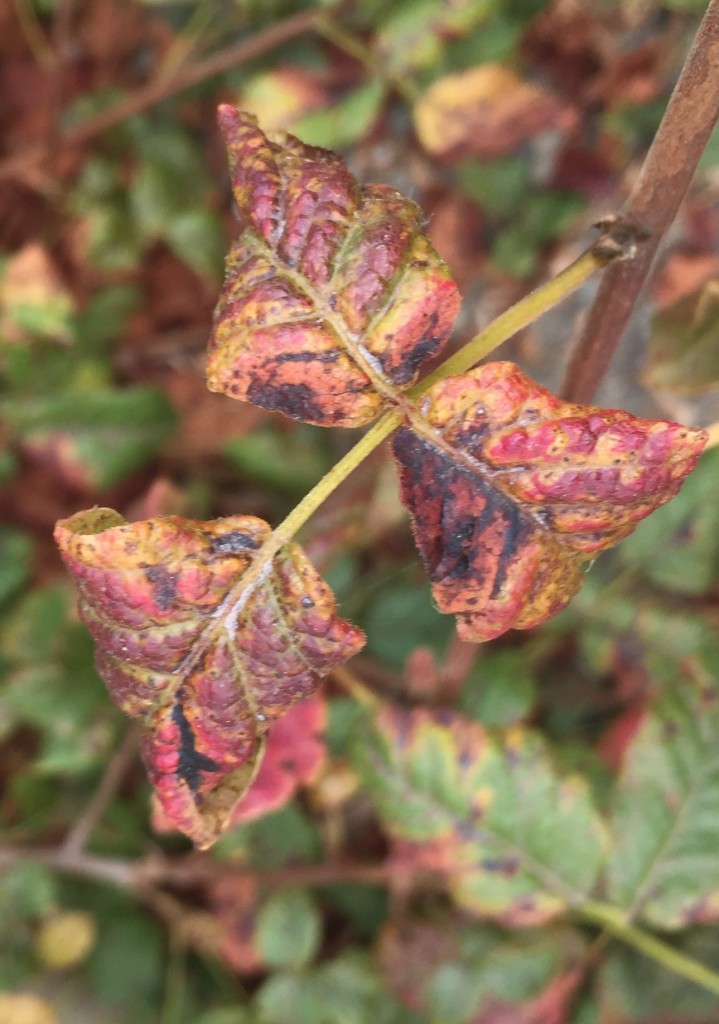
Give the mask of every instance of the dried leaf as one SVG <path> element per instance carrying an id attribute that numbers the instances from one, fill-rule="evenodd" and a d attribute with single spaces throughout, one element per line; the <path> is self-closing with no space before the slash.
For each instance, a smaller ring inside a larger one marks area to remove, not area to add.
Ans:
<path id="1" fill-rule="evenodd" d="M 526 139 L 547 129 L 558 127 L 566 131 L 573 126 L 576 116 L 569 106 L 538 86 L 521 80 L 511 69 L 497 63 L 489 63 L 457 73 L 448 75 L 432 84 L 417 102 L 414 111 L 415 126 L 422 145 L 432 154 L 455 160 L 473 156 L 487 160 L 507 155 Z"/>
<path id="2" fill-rule="evenodd" d="M 296 545 L 287 545 L 273 560 L 258 566 L 253 556 L 272 531 L 266 523 L 252 516 L 235 516 L 207 523 L 172 516 L 128 524 L 112 509 L 93 509 L 57 523 L 56 538 L 65 562 L 80 588 L 80 612 L 97 645 L 97 667 L 118 707 L 145 724 L 142 755 L 167 817 L 200 847 L 209 846 L 227 825 L 233 810 L 251 782 L 260 759 L 268 724 L 317 687 L 318 678 L 362 647 L 362 632 L 336 616 L 333 595 Z M 247 571 L 254 573 L 254 583 L 242 584 Z"/>
<path id="3" fill-rule="evenodd" d="M 478 642 L 494 638 L 511 627 L 527 629 L 546 620 L 563 608 L 579 589 L 587 561 L 631 533 L 637 522 L 675 495 L 687 474 L 692 470 L 705 443 L 707 433 L 669 422 L 640 420 L 626 412 L 574 405 L 559 400 L 509 362 L 495 362 L 433 386 L 421 404 L 422 421 L 398 431 L 392 446 L 400 468 L 402 500 L 412 514 L 415 538 L 432 580 L 434 596 L 441 611 L 458 614 L 458 632 L 463 639 Z"/>
<path id="4" fill-rule="evenodd" d="M 208 387 L 304 421 L 325 426 L 358 426 L 374 420 L 396 389 L 411 386 L 421 367 L 440 351 L 450 333 L 460 298 L 445 266 L 421 230 L 422 215 L 417 206 L 386 185 L 358 186 L 337 154 L 305 145 L 285 132 L 262 133 L 253 117 L 222 105 L 219 119 L 227 142 L 234 192 L 242 223 L 242 232 L 227 258 L 225 283 L 216 311 L 208 365 Z"/>
<path id="5" fill-rule="evenodd" d="M 604 855 L 603 829 L 585 782 L 577 776 L 560 780 L 550 764 L 543 741 L 536 735 L 516 727 L 498 741 L 479 725 L 450 712 L 407 711 L 387 708 L 358 736 L 353 753 L 354 761 L 391 837 L 401 841 L 404 858 L 412 856 L 412 846 L 422 866 L 438 868 L 447 875 L 453 896 L 460 907 L 510 926 L 538 925 L 585 898 L 595 883 Z"/>

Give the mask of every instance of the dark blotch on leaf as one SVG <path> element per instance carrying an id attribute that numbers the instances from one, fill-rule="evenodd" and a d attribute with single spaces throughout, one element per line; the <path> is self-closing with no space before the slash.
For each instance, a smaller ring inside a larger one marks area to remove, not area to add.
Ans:
<path id="1" fill-rule="evenodd" d="M 181 701 L 179 698 L 172 711 L 172 719 L 178 728 L 180 736 L 180 745 L 178 767 L 177 771 L 178 775 L 188 786 L 192 793 L 196 794 L 202 781 L 200 775 L 200 771 L 213 772 L 219 770 L 219 766 L 216 761 L 197 751 L 195 747 L 195 737 L 190 724 L 185 715 Z"/>
<path id="2" fill-rule="evenodd" d="M 284 383 L 276 387 L 271 384 L 258 381 L 253 381 L 247 392 L 248 401 L 267 409 L 280 411 L 287 415 L 298 419 L 312 421 L 321 421 L 327 418 L 328 412 L 317 400 L 311 388 L 302 384 L 292 385 Z"/>
<path id="3" fill-rule="evenodd" d="M 145 570 L 146 577 L 153 587 L 153 594 L 156 605 L 162 611 L 167 611 L 176 600 L 176 575 L 171 573 L 162 565 L 150 567 Z"/>
<path id="4" fill-rule="evenodd" d="M 222 535 L 213 537 L 210 542 L 212 550 L 219 554 L 233 554 L 248 550 L 256 550 L 259 546 L 259 542 L 255 536 L 238 531 L 232 531 Z"/>

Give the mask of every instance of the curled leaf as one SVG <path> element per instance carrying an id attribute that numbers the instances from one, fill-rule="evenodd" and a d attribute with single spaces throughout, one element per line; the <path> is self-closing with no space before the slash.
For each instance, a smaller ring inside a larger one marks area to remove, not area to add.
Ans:
<path id="1" fill-rule="evenodd" d="M 422 231 L 422 214 L 416 204 L 383 185 L 359 186 L 336 153 L 306 145 L 285 132 L 261 132 L 254 117 L 224 105 L 218 113 L 228 149 L 233 189 L 242 224 L 242 233 L 228 255 L 224 285 L 217 308 L 207 370 L 208 387 L 316 425 L 356 427 L 374 420 L 393 393 L 414 383 L 422 366 L 441 350 L 451 330 L 460 299 L 446 267 Z"/>
<path id="2" fill-rule="evenodd" d="M 599 409 L 562 402 L 508 362 L 494 362 L 436 384 L 426 395 L 420 409 L 422 419 L 398 431 L 392 446 L 400 468 L 402 501 L 412 514 L 415 538 L 428 569 L 439 609 L 458 616 L 458 632 L 463 639 L 477 642 L 492 639 L 511 627 L 528 628 L 545 621 L 564 607 L 579 589 L 587 561 L 631 533 L 638 522 L 673 497 L 695 464 L 706 441 L 706 433 L 670 422 L 641 420 L 624 411 Z"/>
<path id="3" fill-rule="evenodd" d="M 257 555 L 271 531 L 269 525 L 252 516 L 236 516 L 205 523 L 173 516 L 129 524 L 112 509 L 93 509 L 57 523 L 55 536 L 62 555 L 80 590 L 80 613 L 97 644 L 97 668 L 119 708 L 145 723 L 141 754 L 167 817 L 202 848 L 216 840 L 253 778 L 262 755 L 267 727 L 291 706 L 315 690 L 320 676 L 358 651 L 364 642 L 360 630 L 336 616 L 334 597 L 297 545 L 288 545 L 261 565 Z"/>

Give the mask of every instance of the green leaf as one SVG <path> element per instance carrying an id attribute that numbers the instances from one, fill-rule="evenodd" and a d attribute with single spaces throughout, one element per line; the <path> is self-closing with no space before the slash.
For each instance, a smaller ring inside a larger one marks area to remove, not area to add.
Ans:
<path id="1" fill-rule="evenodd" d="M 229 439 L 223 446 L 223 454 L 235 464 L 249 479 L 269 487 L 295 494 L 303 494 L 313 487 L 331 467 L 325 452 L 325 437 L 322 428 L 304 426 L 288 431 L 268 426 L 244 436 Z"/>
<path id="2" fill-rule="evenodd" d="M 719 448 L 713 448 L 703 455 L 694 471 L 687 479 L 678 496 L 640 524 L 633 535 L 626 540 L 619 549 L 619 555 L 625 564 L 639 566 L 647 577 L 659 586 L 682 594 L 701 595 L 710 590 L 719 579 L 719 504 L 710 498 L 719 476 Z"/>
<path id="3" fill-rule="evenodd" d="M 146 243 L 124 206 L 119 203 L 99 205 L 90 212 L 87 218 L 88 240 L 88 258 L 95 265 L 103 270 L 114 271 L 124 271 L 133 270 L 138 266 Z"/>
<path id="4" fill-rule="evenodd" d="M 316 906 L 304 890 L 286 889 L 272 895 L 262 907 L 258 915 L 254 941 L 264 961 L 274 968 L 289 967 L 295 969 L 305 966 L 312 961 L 317 952 L 321 936 L 321 920 Z"/>
<path id="5" fill-rule="evenodd" d="M 520 722 L 530 714 L 536 697 L 536 684 L 528 662 L 527 649 L 510 649 L 483 655 L 467 677 L 459 696 L 458 707 L 466 716 L 489 726 L 508 726 Z"/>
<path id="6" fill-rule="evenodd" d="M 324 963 L 315 970 L 298 973 L 276 973 L 259 990 L 255 1002 L 262 1024 L 369 1024 L 423 1024 L 423 1019 L 397 1005 L 383 988 L 378 974 L 365 955 L 349 952 L 331 961 Z"/>
<path id="7" fill-rule="evenodd" d="M 236 856 L 238 849 L 252 864 L 265 869 L 278 868 L 289 862 L 318 860 L 321 848 L 320 840 L 314 821 L 295 803 L 290 803 L 280 810 L 238 828 L 232 829 L 219 840 L 215 847 L 215 852 L 228 857 Z"/>
<path id="8" fill-rule="evenodd" d="M 430 69 L 439 64 L 443 54 L 447 37 L 464 35 L 486 20 L 499 5 L 499 0 L 455 0 L 450 5 L 443 0 L 415 0 L 409 4 L 400 4 L 396 11 L 390 10 L 389 16 L 385 16 L 379 32 L 377 44 L 382 65 L 393 74 L 401 74 L 422 69 Z"/>
<path id="9" fill-rule="evenodd" d="M 294 1024 L 320 1024 L 323 1020 L 321 1013 L 322 1008 L 317 999 L 314 987 L 305 975 L 277 973 L 265 982 L 255 997 L 255 1001 L 262 1024 L 286 1024 L 290 1021 Z"/>
<path id="10" fill-rule="evenodd" d="M 496 161 L 482 162 L 474 159 L 465 161 L 457 168 L 458 181 L 462 189 L 481 206 L 490 212 L 502 216 L 515 216 L 518 208 L 527 195 L 530 187 L 529 170 L 526 160 L 518 156 L 511 156 Z"/>
<path id="11" fill-rule="evenodd" d="M 58 462 L 63 476 L 84 487 L 103 488 L 113 485 L 153 458 L 175 427 L 175 412 L 163 393 L 157 389 L 140 387 L 129 389 L 104 389 L 19 400 L 10 399 L 0 402 L 0 412 L 27 449 L 47 455 Z"/>
<path id="12" fill-rule="evenodd" d="M 595 981 L 595 997 L 599 1010 L 599 1024 L 646 1024 L 650 1022 L 673 1021 L 677 1024 L 709 1024 L 717 1019 L 719 1012 L 719 1000 L 716 995 L 666 969 L 645 955 L 616 942 L 605 955 Z M 715 928 L 695 928 L 682 935 L 675 943 L 683 954 L 715 970 L 719 970 L 719 936 Z"/>
<path id="13" fill-rule="evenodd" d="M 536 267 L 541 247 L 556 238 L 573 221 L 584 205 L 584 201 L 580 196 L 569 193 L 540 193 L 526 197 L 513 220 L 499 236 L 492 249 L 492 259 L 498 267 L 520 278 L 530 276 Z"/>
<path id="14" fill-rule="evenodd" d="M 384 582 L 383 588 L 372 596 L 372 600 L 360 622 L 367 634 L 367 651 L 383 663 L 393 668 L 402 668 L 409 654 L 418 646 L 428 646 L 438 652 L 443 651 L 454 629 L 451 619 L 439 613 L 433 603 L 429 584 L 419 580 L 415 582 Z"/>
<path id="15" fill-rule="evenodd" d="M 176 213 L 165 226 L 162 234 L 168 246 L 176 256 L 203 277 L 214 282 L 220 282 L 222 275 L 226 243 L 218 216 L 214 211 L 202 208 L 193 208 Z"/>
<path id="16" fill-rule="evenodd" d="M 568 928 L 550 928 L 540 931 L 528 930 L 510 934 L 493 926 L 469 921 L 458 913 L 435 913 L 426 918 L 406 918 L 400 923 L 386 926 L 380 938 L 380 963 L 390 990 L 403 1001 L 420 1007 L 429 1019 L 447 1024 L 472 1024 L 481 1020 L 540 1020 L 547 1011 L 544 996 L 552 987 L 561 988 L 562 978 L 570 973 L 583 953 L 583 941 L 578 933 Z M 557 1005 L 557 1016 L 562 997 L 558 991 L 553 1007 Z"/>
<path id="17" fill-rule="evenodd" d="M 304 116 L 292 124 L 292 132 L 308 144 L 335 150 L 341 150 L 353 144 L 370 130 L 376 119 L 384 99 L 385 86 L 381 78 L 372 78 L 367 83 L 352 91 L 332 106 Z"/>
<path id="18" fill-rule="evenodd" d="M 119 285 L 102 289 L 92 296 L 87 305 L 76 317 L 76 334 L 78 346 L 94 351 L 116 341 L 121 334 L 128 318 L 141 302 L 142 294 L 139 288 L 129 285 Z"/>
<path id="19" fill-rule="evenodd" d="M 495 738 L 477 724 L 451 713 L 386 709 L 360 731 L 353 748 L 353 760 L 391 836 L 415 845 L 418 858 L 437 856 L 442 864 L 458 868 L 449 883 L 459 906 L 514 926 L 542 923 L 582 900 L 592 889 L 604 857 L 604 832 L 586 783 L 579 777 L 560 779 L 550 764 L 544 742 L 537 736 L 517 727 Z"/>
<path id="20" fill-rule="evenodd" d="M 701 672 L 698 679 L 684 678 L 655 701 L 629 748 L 616 789 L 612 817 L 613 846 L 607 869 L 609 899 L 653 925 L 668 930 L 719 918 L 719 689 L 713 679 Z"/>
<path id="21" fill-rule="evenodd" d="M 0 875 L 0 918 L 5 928 L 25 919 L 38 919 L 44 916 L 56 905 L 58 898 L 58 891 L 55 877 L 49 870 L 40 865 L 19 859 Z"/>
<path id="22" fill-rule="evenodd" d="M 719 384 L 719 347 L 716 342 L 719 329 L 719 281 L 715 278 L 693 294 L 683 298 L 653 318 L 645 366 L 642 374 L 643 382 L 649 389 L 667 390 L 682 395 L 695 395 L 714 388 Z"/>
<path id="23" fill-rule="evenodd" d="M 163 939 L 160 929 L 149 917 L 137 911 L 117 909 L 100 924 L 100 941 L 93 950 L 87 963 L 87 975 L 92 985 L 101 997 L 109 1002 L 136 1007 L 144 1014 L 153 1006 L 159 1009 L 162 994 L 164 970 Z"/>
<path id="24" fill-rule="evenodd" d="M 114 739 L 113 721 L 116 713 L 107 703 L 103 686 L 95 670 L 92 645 L 85 629 L 73 618 L 69 593 L 59 586 L 33 591 L 19 604 L 0 632 L 0 652 L 8 664 L 0 688 L 0 734 L 9 734 L 20 725 L 30 726 L 40 734 L 40 749 L 32 764 L 33 773 L 50 775 L 75 775 L 94 767 L 106 757 Z"/>
<path id="25" fill-rule="evenodd" d="M 196 1019 L 195 1024 L 252 1024 L 256 1019 L 249 1009 L 242 1007 L 227 1007 L 225 1008 L 217 1008 L 206 1012 Z"/>
<path id="26" fill-rule="evenodd" d="M 16 592 L 27 581 L 30 571 L 30 562 L 32 554 L 32 543 L 29 537 L 23 532 L 13 528 L 0 525 L 0 603 L 4 602 Z"/>

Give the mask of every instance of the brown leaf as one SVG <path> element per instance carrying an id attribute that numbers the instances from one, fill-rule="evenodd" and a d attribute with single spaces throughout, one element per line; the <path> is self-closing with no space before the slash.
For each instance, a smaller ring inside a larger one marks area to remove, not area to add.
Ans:
<path id="1" fill-rule="evenodd" d="M 510 68 L 494 63 L 486 64 L 444 77 L 431 85 L 417 102 L 414 112 L 415 126 L 420 141 L 427 151 L 447 159 L 457 160 L 472 156 L 491 160 L 509 154 L 525 140 L 550 128 L 559 127 L 566 132 L 573 126 L 576 116 L 569 106 L 540 87 L 522 80 Z"/>
<path id="2" fill-rule="evenodd" d="M 415 538 L 432 580 L 434 595 L 440 610 L 458 615 L 458 632 L 463 639 L 477 642 L 491 639 L 511 627 L 528 628 L 545 621 L 564 607 L 579 589 L 587 562 L 632 532 L 638 522 L 675 495 L 687 474 L 692 470 L 706 441 L 706 432 L 663 421 L 643 421 L 626 412 L 575 405 L 561 401 L 527 377 L 512 363 L 495 362 L 433 386 L 420 406 L 421 417 L 397 433 L 392 446 L 400 468 L 402 500 L 412 515 Z"/>
<path id="3" fill-rule="evenodd" d="M 421 367 L 442 349 L 451 329 L 460 299 L 445 266 L 421 230 L 422 215 L 417 206 L 386 185 L 359 186 L 336 154 L 304 144 L 285 132 L 262 133 L 253 117 L 222 105 L 219 118 L 227 143 L 234 191 L 243 230 L 227 258 L 225 283 L 216 311 L 207 367 L 208 387 L 304 421 L 325 426 L 358 426 L 372 421 L 398 389 L 411 386 Z"/>

